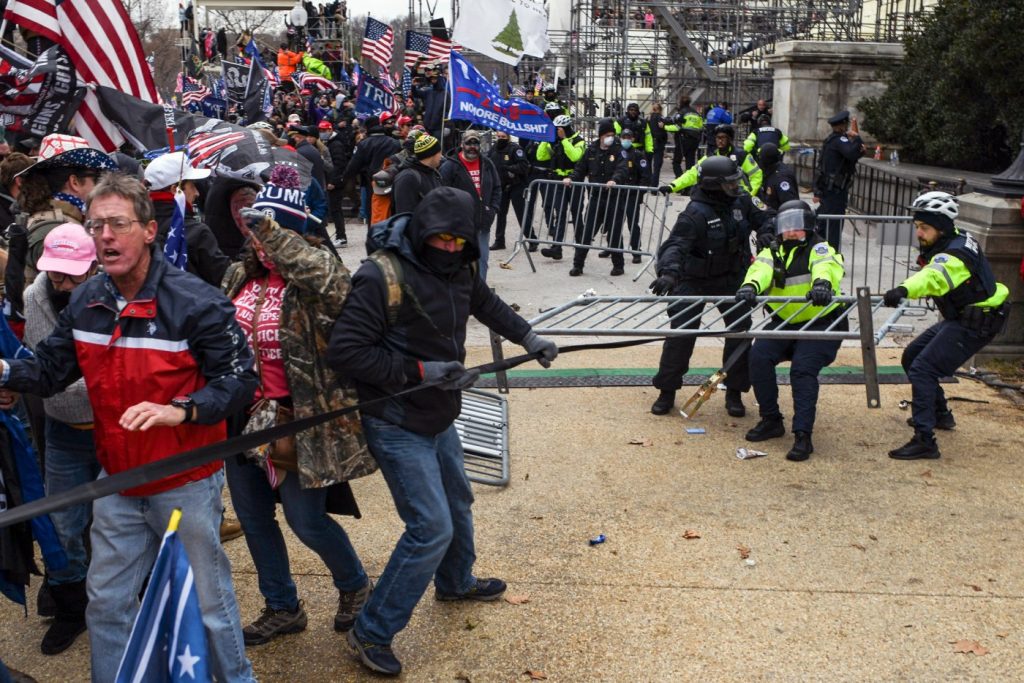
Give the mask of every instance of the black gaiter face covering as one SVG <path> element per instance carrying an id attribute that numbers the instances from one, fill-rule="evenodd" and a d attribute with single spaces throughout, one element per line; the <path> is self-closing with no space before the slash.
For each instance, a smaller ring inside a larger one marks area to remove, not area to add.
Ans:
<path id="1" fill-rule="evenodd" d="M 48 279 L 46 285 L 48 297 L 56 313 L 60 314 L 69 303 L 72 292 L 68 291 L 57 291 Z"/>
<path id="2" fill-rule="evenodd" d="M 465 264 L 463 252 L 448 252 L 432 247 L 426 247 L 420 254 L 420 258 L 429 269 L 439 275 L 446 277 L 450 277 L 459 271 Z"/>

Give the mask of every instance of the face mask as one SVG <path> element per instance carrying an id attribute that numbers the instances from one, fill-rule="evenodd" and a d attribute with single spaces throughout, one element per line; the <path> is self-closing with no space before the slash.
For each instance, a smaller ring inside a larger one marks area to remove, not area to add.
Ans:
<path id="1" fill-rule="evenodd" d="M 608 135 L 602 138 L 602 144 L 606 147 L 610 147 L 614 143 L 615 137 L 612 135 Z"/>
<path id="2" fill-rule="evenodd" d="M 430 270 L 437 274 L 445 277 L 449 277 L 455 274 L 465 265 L 463 252 L 449 252 L 429 246 L 425 246 L 420 256 L 422 261 Z"/>
<path id="3" fill-rule="evenodd" d="M 782 241 L 782 245 L 784 249 L 792 249 L 797 247 L 803 244 L 806 240 L 806 238 L 802 239 L 790 239 Z"/>
<path id="4" fill-rule="evenodd" d="M 495 143 L 496 148 L 500 149 L 504 149 L 508 146 L 509 140 L 505 139 L 497 139 Z"/>
<path id="5" fill-rule="evenodd" d="M 54 288 L 51 282 L 47 281 L 47 293 L 55 312 L 59 314 L 69 303 L 72 292 L 68 291 L 59 291 Z"/>
<path id="6" fill-rule="evenodd" d="M 330 139 L 331 135 L 330 133 L 324 133 L 319 136 L 320 140 L 324 142 L 328 141 Z"/>
<path id="7" fill-rule="evenodd" d="M 633 143 L 632 140 L 624 139 L 625 140 L 621 140 L 621 144 L 624 149 L 629 149 L 631 148 Z"/>

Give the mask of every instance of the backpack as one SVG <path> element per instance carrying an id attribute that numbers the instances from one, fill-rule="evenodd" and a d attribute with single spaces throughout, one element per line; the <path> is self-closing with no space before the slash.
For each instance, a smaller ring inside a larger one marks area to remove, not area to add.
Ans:
<path id="1" fill-rule="evenodd" d="M 400 225 L 403 229 L 412 217 L 412 213 L 401 213 L 371 225 L 367 233 L 365 245 L 368 256 L 367 260 L 373 263 L 381 272 L 385 280 L 387 292 L 387 318 L 389 327 L 396 324 L 403 299 L 403 294 L 408 295 L 410 302 L 416 311 L 430 321 L 415 293 L 404 280 L 401 259 L 395 252 L 385 247 L 389 241 L 394 227 Z M 478 262 L 474 261 L 471 265 L 471 272 L 475 278 L 479 270 Z"/>

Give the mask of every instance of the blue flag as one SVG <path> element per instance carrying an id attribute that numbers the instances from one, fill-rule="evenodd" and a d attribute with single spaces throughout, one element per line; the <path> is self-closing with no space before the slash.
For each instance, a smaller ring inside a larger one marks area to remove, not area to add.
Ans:
<path id="1" fill-rule="evenodd" d="M 186 207 L 185 194 L 179 189 L 174 196 L 174 207 L 164 250 L 165 257 L 171 265 L 181 270 L 186 270 L 187 264 L 187 244 L 185 240 L 185 223 L 184 219 Z"/>
<path id="2" fill-rule="evenodd" d="M 267 68 L 261 56 L 258 48 L 253 38 L 251 38 L 245 47 L 245 52 L 250 55 L 256 64 L 261 68 Z"/>
<path id="3" fill-rule="evenodd" d="M 520 100 L 508 100 L 501 97 L 499 91 L 464 57 L 459 52 L 452 50 L 449 72 L 449 82 L 451 105 L 447 118 L 466 120 L 479 125 L 506 132 L 521 138 L 550 142 L 555 140 L 555 129 L 550 119 L 539 107 Z"/>
<path id="4" fill-rule="evenodd" d="M 155 564 L 116 677 L 116 683 L 158 683 L 174 681 L 212 681 L 209 653 L 192 570 L 185 550 L 177 534 L 177 525 L 182 511 L 175 510 L 162 542 Z"/>
<path id="5" fill-rule="evenodd" d="M 377 115 L 383 111 L 391 112 L 394 108 L 394 96 L 390 89 L 382 82 L 369 76 L 364 72 L 360 80 L 355 108 L 357 115 Z"/>

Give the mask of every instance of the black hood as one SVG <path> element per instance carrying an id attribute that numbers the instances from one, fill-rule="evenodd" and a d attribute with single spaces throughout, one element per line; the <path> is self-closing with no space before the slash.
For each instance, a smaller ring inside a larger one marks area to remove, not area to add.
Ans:
<path id="1" fill-rule="evenodd" d="M 474 220 L 475 212 L 475 203 L 473 197 L 465 191 L 451 187 L 439 187 L 426 194 L 417 207 L 405 233 L 415 253 L 419 253 L 423 247 L 425 239 L 431 235 L 444 232 L 464 238 L 466 242 L 463 252 L 468 263 L 478 259 L 480 254 Z"/>

